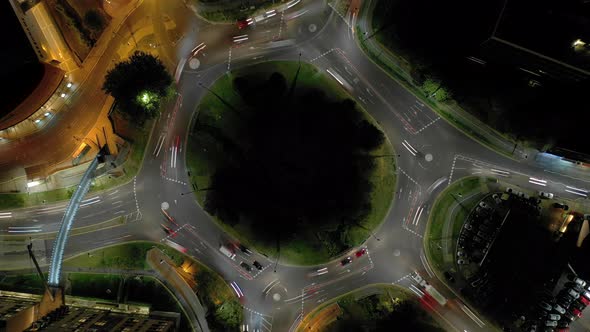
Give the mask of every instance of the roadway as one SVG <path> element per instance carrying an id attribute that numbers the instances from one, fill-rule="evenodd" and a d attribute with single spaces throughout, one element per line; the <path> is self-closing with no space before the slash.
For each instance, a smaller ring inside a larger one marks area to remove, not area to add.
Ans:
<path id="1" fill-rule="evenodd" d="M 524 188 L 539 190 L 539 186 L 526 180 L 531 177 L 546 180 L 551 191 L 561 196 L 576 195 L 566 191 L 567 186 L 582 188 L 589 186 L 586 180 L 569 168 L 552 171 L 556 163 L 538 163 L 534 156 L 516 160 L 508 158 L 484 147 L 445 121 L 370 61 L 358 47 L 347 17 L 338 16 L 320 1 L 303 1 L 255 26 L 240 30 L 232 25 L 208 25 L 189 13 L 181 1 L 153 2 L 146 0 L 137 10 L 137 15 L 150 15 L 157 25 L 167 15 L 187 30 L 182 39 L 173 43 L 162 28 L 154 28 L 160 46 L 158 50 L 169 66 L 182 62 L 195 46 L 205 42 L 206 48 L 197 55 L 201 65 L 196 69 L 183 68 L 178 85 L 179 96 L 163 112 L 156 124 L 147 147 L 144 164 L 135 180 L 124 186 L 88 196 L 78 215 L 75 227 L 91 225 L 118 216 L 127 216 L 124 224 L 102 230 L 72 236 L 66 249 L 65 257 L 101 246 L 138 239 L 160 241 L 167 237 L 187 248 L 192 256 L 213 268 L 229 282 L 235 281 L 244 293 L 245 322 L 251 329 L 287 331 L 304 315 L 320 303 L 369 283 L 387 283 L 410 287 L 417 284 L 414 276 L 418 273 L 451 299 L 450 305 L 431 309 L 455 331 L 489 330 L 489 326 L 482 326 L 475 315 L 466 313 L 457 297 L 435 278 L 424 257 L 422 239 L 432 202 L 437 193 L 453 181 L 465 175 L 493 173 L 492 169 L 509 172 L 507 181 L 515 181 Z M 208 86 L 230 69 L 268 60 L 297 60 L 301 52 L 303 61 L 311 62 L 329 75 L 335 75 L 350 93 L 379 123 L 396 150 L 398 169 L 395 200 L 385 221 L 366 242 L 367 254 L 344 267 L 339 265 L 339 259 L 315 267 L 301 267 L 278 263 L 275 273 L 275 261 L 257 253 L 247 256 L 242 253 L 233 261 L 219 252 L 218 247 L 230 239 L 195 202 L 193 195 L 180 195 L 192 190 L 188 179 L 184 156 L 195 105 L 206 92 L 198 83 Z M 9 217 L 0 219 L 0 229 L 14 230 L 18 227 L 40 227 L 41 232 L 22 232 L 35 239 L 40 233 L 57 229 L 64 203 L 5 212 Z M 280 34 L 283 39 L 294 39 L 294 45 L 280 48 L 269 48 L 269 41 Z M 238 265 L 242 260 L 250 262 L 256 258 L 265 268 L 247 273 Z M 34 240 L 34 248 L 48 256 L 52 239 Z M 25 268 L 31 265 L 23 253 L 11 264 L 11 268 Z M 173 238 L 161 231 L 162 222 L 177 231 Z M 161 210 L 163 204 L 178 225 L 169 223 Z M 3 243 L 2 248 L 4 254 L 15 250 L 15 246 Z M 246 41 L 235 43 L 234 36 L 248 35 Z M 323 267 L 327 273 L 313 276 Z"/>

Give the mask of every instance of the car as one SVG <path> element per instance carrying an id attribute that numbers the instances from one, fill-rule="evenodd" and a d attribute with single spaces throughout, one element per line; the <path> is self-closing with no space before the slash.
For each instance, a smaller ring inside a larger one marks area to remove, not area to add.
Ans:
<path id="1" fill-rule="evenodd" d="M 253 264 L 258 270 L 262 270 L 263 268 L 263 267 L 258 261 L 254 261 Z"/>
<path id="2" fill-rule="evenodd" d="M 575 320 L 576 316 L 575 316 L 571 313 L 570 312 L 566 312 L 566 313 L 561 316 L 563 316 L 562 320 L 564 320 L 568 322 L 573 322 Z"/>
<path id="3" fill-rule="evenodd" d="M 590 300 L 589 300 L 583 296 L 581 297 L 579 297 L 578 300 L 586 306 L 588 306 L 590 304 Z"/>
<path id="4" fill-rule="evenodd" d="M 586 307 L 586 305 L 582 302 L 577 301 L 573 301 L 570 307 L 571 310 L 576 309 L 580 311 L 580 312 L 584 310 Z"/>
<path id="5" fill-rule="evenodd" d="M 243 268 L 247 271 L 250 272 L 252 271 L 252 269 L 250 265 L 244 262 L 242 262 L 241 261 L 240 266 Z"/>
<path id="6" fill-rule="evenodd" d="M 252 251 L 248 248 L 242 244 L 238 244 L 238 249 L 245 254 L 249 256 L 252 254 Z"/>
<path id="7" fill-rule="evenodd" d="M 575 299 L 578 299 L 580 297 L 579 293 L 572 289 L 562 290 L 563 293 L 568 295 Z"/>
<path id="8" fill-rule="evenodd" d="M 344 266 L 352 262 L 352 258 L 351 257 L 347 257 L 345 258 L 340 262 L 342 266 Z"/>
<path id="9" fill-rule="evenodd" d="M 471 224 L 465 224 L 465 229 L 470 230 L 474 229 L 473 228 Z"/>
<path id="10" fill-rule="evenodd" d="M 586 299 L 590 300 L 590 292 L 586 291 L 585 291 L 580 294 L 586 298 Z"/>
<path id="11" fill-rule="evenodd" d="M 245 28 L 254 23 L 254 21 L 252 18 L 248 18 L 246 19 L 242 19 L 237 21 L 237 26 L 240 30 Z"/>
<path id="12" fill-rule="evenodd" d="M 569 209 L 568 205 L 567 205 L 563 203 L 561 203 L 555 202 L 553 205 L 554 208 L 557 208 L 562 209 L 566 211 Z"/>
<path id="13" fill-rule="evenodd" d="M 539 194 L 540 197 L 548 199 L 552 199 L 554 198 L 554 194 L 549 192 L 540 191 Z"/>
<path id="14" fill-rule="evenodd" d="M 578 284 L 574 282 L 567 282 L 565 285 L 566 288 L 571 289 L 577 292 L 577 293 L 581 293 L 585 291 L 583 287 L 582 287 Z"/>
<path id="15" fill-rule="evenodd" d="M 587 282 L 582 279 L 577 277 L 573 277 L 571 280 L 575 283 L 581 286 L 582 287 L 586 286 Z"/>
<path id="16" fill-rule="evenodd" d="M 565 314 L 566 310 L 561 306 L 558 304 L 554 306 L 553 309 L 557 312 L 562 315 Z"/>
<path id="17" fill-rule="evenodd" d="M 466 261 L 462 259 L 458 259 L 457 262 L 457 264 L 462 265 L 467 264 L 467 263 Z"/>
<path id="18" fill-rule="evenodd" d="M 556 327 L 557 325 L 557 321 L 552 320 L 548 320 L 545 322 L 545 326 L 552 327 Z"/>
<path id="19" fill-rule="evenodd" d="M 465 255 L 463 251 L 457 251 L 457 257 L 464 257 Z"/>
<path id="20" fill-rule="evenodd" d="M 514 190 L 512 188 L 508 187 L 507 187 L 505 191 L 506 193 L 510 194 L 514 192 Z"/>
<path id="21" fill-rule="evenodd" d="M 359 250 L 355 253 L 355 255 L 357 258 L 363 256 L 366 252 L 366 248 L 363 248 Z"/>
<path id="22" fill-rule="evenodd" d="M 560 320 L 561 316 L 558 314 L 549 314 L 548 317 L 550 320 L 556 321 Z"/>
<path id="23" fill-rule="evenodd" d="M 486 209 L 490 207 L 485 203 L 486 202 L 480 201 L 478 205 L 482 208 Z"/>
<path id="24" fill-rule="evenodd" d="M 570 310 L 570 314 L 575 318 L 577 317 L 577 318 L 581 317 L 582 313 L 582 310 L 581 310 L 577 308 L 574 308 Z"/>
<path id="25" fill-rule="evenodd" d="M 544 310 L 548 312 L 552 310 L 552 306 L 549 304 L 545 302 L 540 302 L 539 304 L 539 308 L 540 307 Z"/>

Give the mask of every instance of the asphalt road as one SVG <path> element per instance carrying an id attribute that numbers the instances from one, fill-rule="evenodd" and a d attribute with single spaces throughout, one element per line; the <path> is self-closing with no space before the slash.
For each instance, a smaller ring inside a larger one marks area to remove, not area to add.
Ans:
<path id="1" fill-rule="evenodd" d="M 286 331 L 295 326 L 301 317 L 323 302 L 369 283 L 389 283 L 409 287 L 417 285 L 416 273 L 426 279 L 450 300 L 448 306 L 432 306 L 432 312 L 452 330 L 483 331 L 492 329 L 468 311 L 452 292 L 435 278 L 424 257 L 422 239 L 432 203 L 438 193 L 457 178 L 473 174 L 504 176 L 506 181 L 525 188 L 550 191 L 561 197 L 582 198 L 567 187 L 590 188 L 588 174 L 579 168 L 541 154 L 508 158 L 482 146 L 445 121 L 370 61 L 358 47 L 347 17 L 341 17 L 320 1 L 304 1 L 254 26 L 239 31 L 234 25 L 211 25 L 199 20 L 181 1 L 158 2 L 147 0 L 130 16 L 130 21 L 148 15 L 154 27 L 159 53 L 171 69 L 188 58 L 191 50 L 202 42 L 207 46 L 197 57 L 200 63 L 197 69 L 183 67 L 178 86 L 179 97 L 168 106 L 157 121 L 147 148 L 143 167 L 132 183 L 102 193 L 89 195 L 79 213 L 74 227 L 89 226 L 121 215 L 125 222 L 106 229 L 71 236 L 66 252 L 66 257 L 98 247 L 138 239 L 162 241 L 166 238 L 187 248 L 192 256 L 213 268 L 229 282 L 235 281 L 244 293 L 245 322 L 251 330 Z M 394 203 L 385 221 L 366 242 L 367 254 L 344 267 L 339 264 L 340 258 L 320 266 L 300 267 L 277 263 L 260 253 L 242 254 L 231 260 L 217 249 L 230 239 L 196 203 L 191 191 L 184 158 L 188 132 L 195 106 L 206 91 L 197 84 L 208 86 L 230 69 L 274 59 L 297 60 L 300 52 L 302 61 L 311 62 L 329 75 L 335 76 L 357 101 L 376 119 L 396 149 L 398 170 Z M 58 228 L 65 203 L 4 212 L 10 217 L 0 219 L 0 229 L 7 231 L 22 231 L 23 239 L 12 243 L 2 242 L 0 251 L 11 258 L 6 268 L 31 268 L 24 244 L 31 236 L 43 264 L 50 253 L 51 239 L 39 239 L 41 233 L 54 231 Z M 162 22 L 170 17 L 185 32 L 180 40 L 172 41 Z M 242 261 L 249 262 L 260 261 L 265 269 L 247 272 L 238 265 Z M 295 41 L 289 47 L 274 47 L 270 41 L 279 37 Z M 160 209 L 164 205 L 176 224 L 169 222 Z M 160 224 L 175 230 L 176 236 L 167 236 Z M 529 181 L 531 177 L 547 181 L 543 187 Z M 248 39 L 237 44 L 233 39 L 246 34 Z M 317 275 L 320 268 L 326 268 L 328 273 Z M 112 48 L 121 41 L 114 38 Z M 365 20 L 361 14 L 359 25 Z"/>

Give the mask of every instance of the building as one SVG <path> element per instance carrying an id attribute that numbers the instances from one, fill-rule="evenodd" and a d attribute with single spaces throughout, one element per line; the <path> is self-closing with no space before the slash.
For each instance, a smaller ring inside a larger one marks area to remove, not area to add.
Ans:
<path id="1" fill-rule="evenodd" d="M 54 309 L 48 314 L 32 323 L 23 324 L 27 319 L 30 311 L 34 311 L 39 302 L 39 296 L 28 294 L 0 291 L 0 332 L 41 331 L 53 332 L 80 331 L 106 332 L 111 331 L 172 332 L 177 331 L 181 314 L 168 312 L 150 312 L 148 307 L 135 305 L 121 305 L 117 306 L 109 303 L 102 303 L 66 296 L 66 305 Z"/>

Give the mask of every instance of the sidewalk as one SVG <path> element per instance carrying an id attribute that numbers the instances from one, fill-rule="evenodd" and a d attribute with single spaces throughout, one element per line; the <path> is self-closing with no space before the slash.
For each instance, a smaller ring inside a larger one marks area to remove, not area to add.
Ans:
<path id="1" fill-rule="evenodd" d="M 377 0 L 365 0 L 362 5 L 361 12 L 357 25 L 357 41 L 361 47 L 377 65 L 381 67 L 395 79 L 403 85 L 418 98 L 426 103 L 442 117 L 455 127 L 471 137 L 494 150 L 514 159 L 521 160 L 532 158 L 538 151 L 534 149 L 519 147 L 512 153 L 515 146 L 515 142 L 490 127 L 454 103 L 440 103 L 431 98 L 425 97 L 419 86 L 415 84 L 414 79 L 409 71 L 411 67 L 408 61 L 396 55 L 379 43 L 374 37 L 374 32 L 372 26 L 372 14 Z"/>

